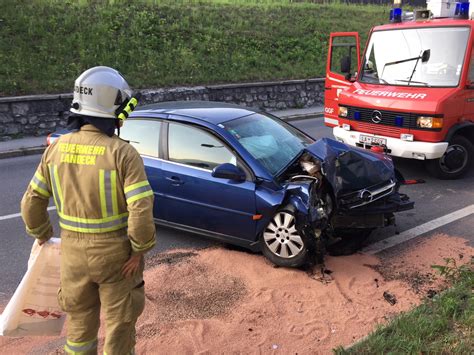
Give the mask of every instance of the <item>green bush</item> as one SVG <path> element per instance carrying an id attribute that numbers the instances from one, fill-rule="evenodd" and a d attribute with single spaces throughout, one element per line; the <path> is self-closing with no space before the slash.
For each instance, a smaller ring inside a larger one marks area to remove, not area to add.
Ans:
<path id="1" fill-rule="evenodd" d="M 2 0 L 0 6 L 0 95 L 70 92 L 75 78 L 87 68 L 98 65 L 106 65 L 116 68 L 123 73 L 133 87 L 154 87 L 316 77 L 324 76 L 329 33 L 333 31 L 360 31 L 363 44 L 371 26 L 384 22 L 388 11 L 386 7 L 333 4 L 293 3 L 286 1 L 144 1 Z"/>

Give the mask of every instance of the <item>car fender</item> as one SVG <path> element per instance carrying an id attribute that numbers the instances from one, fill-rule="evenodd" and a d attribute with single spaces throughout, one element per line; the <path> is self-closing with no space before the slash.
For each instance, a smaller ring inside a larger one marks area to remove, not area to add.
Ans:
<path id="1" fill-rule="evenodd" d="M 306 225 L 311 222 L 311 213 L 309 203 L 310 183 L 304 182 L 299 183 L 292 183 L 288 184 L 282 189 L 275 191 L 264 188 L 258 188 L 256 191 L 256 198 L 257 212 L 263 216 L 257 223 L 256 230 L 256 235 L 258 236 L 262 233 L 277 211 L 283 209 L 289 209 L 295 212 L 298 225 Z"/>

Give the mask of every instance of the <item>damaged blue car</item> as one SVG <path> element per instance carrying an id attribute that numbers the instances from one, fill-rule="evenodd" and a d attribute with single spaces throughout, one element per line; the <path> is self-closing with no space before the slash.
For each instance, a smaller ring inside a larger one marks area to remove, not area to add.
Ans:
<path id="1" fill-rule="evenodd" d="M 155 196 L 154 216 L 156 223 L 206 236 L 256 251 L 260 251 L 276 265 L 291 267 L 301 266 L 312 256 L 326 248 L 343 254 L 347 245 L 367 237 L 373 229 L 387 226 L 394 222 L 394 213 L 413 208 L 413 204 L 407 196 L 398 192 L 401 182 L 390 158 L 385 155 L 350 147 L 342 143 L 326 138 L 316 141 L 289 124 L 267 113 L 239 106 L 215 102 L 168 102 L 138 108 L 123 125 L 120 136 L 134 145 L 143 158 L 147 174 Z"/>

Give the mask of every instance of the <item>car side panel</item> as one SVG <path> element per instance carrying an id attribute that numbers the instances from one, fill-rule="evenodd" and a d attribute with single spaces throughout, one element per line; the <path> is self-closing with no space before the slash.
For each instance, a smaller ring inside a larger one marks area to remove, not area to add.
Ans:
<path id="1" fill-rule="evenodd" d="M 163 173 L 162 188 L 163 196 L 163 203 L 165 207 L 165 220 L 175 223 L 253 241 L 255 237 L 256 223 L 253 219 L 255 212 L 255 183 L 248 181 L 238 182 L 212 177 L 210 171 L 167 161 L 162 161 Z"/>

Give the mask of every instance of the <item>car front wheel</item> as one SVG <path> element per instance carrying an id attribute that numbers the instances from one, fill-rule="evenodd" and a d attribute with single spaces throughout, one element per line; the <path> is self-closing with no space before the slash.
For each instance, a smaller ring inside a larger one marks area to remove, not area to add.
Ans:
<path id="1" fill-rule="evenodd" d="M 294 213 L 288 210 L 282 210 L 277 212 L 265 229 L 261 237 L 262 251 L 265 256 L 276 265 L 287 267 L 299 267 L 305 263 L 308 255 L 308 247 L 304 236 L 299 234 L 296 227 L 296 219 Z"/>

